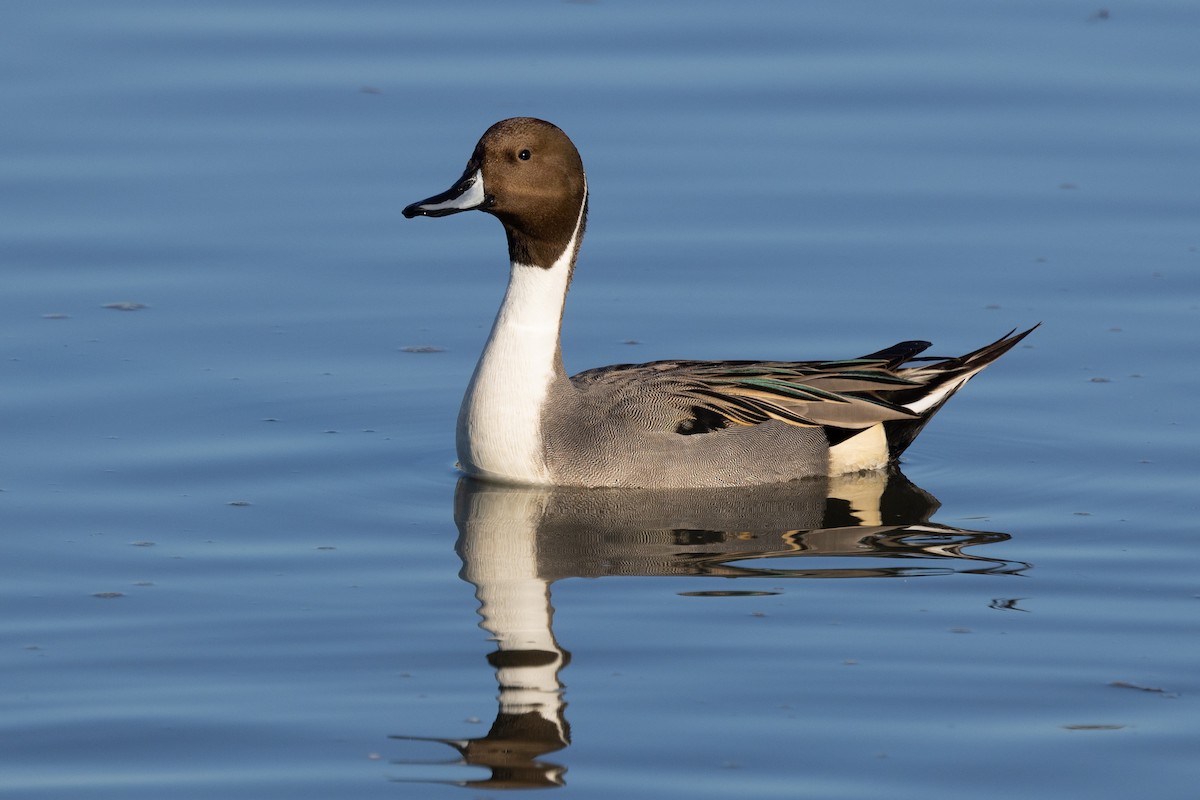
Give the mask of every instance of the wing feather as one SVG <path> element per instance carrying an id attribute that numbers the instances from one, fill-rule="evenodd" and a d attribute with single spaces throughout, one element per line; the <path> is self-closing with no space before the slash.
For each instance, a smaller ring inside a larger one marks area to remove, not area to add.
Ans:
<path id="1" fill-rule="evenodd" d="M 794 362 L 768 361 L 666 361 L 621 365 L 589 370 L 570 379 L 581 388 L 608 383 L 614 396 L 628 397 L 632 393 L 679 410 L 681 418 L 700 409 L 736 425 L 754 425 L 772 419 L 803 427 L 825 426 L 851 430 L 864 429 L 883 422 L 920 426 L 931 414 L 926 396 L 939 399 L 933 411 L 967 379 L 1029 334 L 1029 330 L 1014 336 L 1012 332 L 994 343 L 957 358 L 917 357 L 930 343 L 910 340 L 856 359 Z"/>

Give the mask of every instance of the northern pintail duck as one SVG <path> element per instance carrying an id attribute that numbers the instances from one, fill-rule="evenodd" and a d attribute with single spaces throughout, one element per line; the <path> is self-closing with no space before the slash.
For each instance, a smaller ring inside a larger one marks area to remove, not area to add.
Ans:
<path id="1" fill-rule="evenodd" d="M 570 139 L 555 125 L 535 118 L 511 118 L 492 125 L 479 140 L 461 178 L 449 190 L 404 208 L 404 217 L 437 217 L 477 209 L 496 216 L 505 227 L 511 268 L 506 294 L 462 403 L 457 426 L 459 467 L 472 476 L 521 484 L 669 488 L 765 484 L 880 468 L 894 462 L 945 402 L 971 378 L 1034 330 L 1014 333 L 957 358 L 917 358 L 930 343 L 909 340 L 858 358 L 830 361 L 662 361 L 595 368 L 568 378 L 561 358 L 560 333 L 564 305 L 586 223 L 589 193 L 581 157 Z"/>

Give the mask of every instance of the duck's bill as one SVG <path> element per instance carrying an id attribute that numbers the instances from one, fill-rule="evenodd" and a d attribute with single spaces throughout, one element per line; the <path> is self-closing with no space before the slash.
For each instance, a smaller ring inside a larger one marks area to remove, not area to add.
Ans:
<path id="1" fill-rule="evenodd" d="M 484 191 L 481 170 L 469 168 L 462 178 L 450 189 L 442 193 L 410 205 L 403 210 L 403 216 L 410 219 L 417 216 L 440 217 L 464 211 L 486 208 L 491 202 L 491 198 Z"/>

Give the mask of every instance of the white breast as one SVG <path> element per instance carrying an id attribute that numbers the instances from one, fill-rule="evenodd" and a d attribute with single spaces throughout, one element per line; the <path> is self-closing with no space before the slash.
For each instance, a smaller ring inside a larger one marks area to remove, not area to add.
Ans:
<path id="1" fill-rule="evenodd" d="M 467 473 L 525 483 L 545 484 L 549 478 L 542 450 L 540 420 L 549 387 L 556 374 L 559 328 L 570 275 L 570 259 L 575 247 L 573 241 L 551 269 L 513 264 L 505 297 L 466 394 L 459 415 L 457 437 L 460 465 Z"/>

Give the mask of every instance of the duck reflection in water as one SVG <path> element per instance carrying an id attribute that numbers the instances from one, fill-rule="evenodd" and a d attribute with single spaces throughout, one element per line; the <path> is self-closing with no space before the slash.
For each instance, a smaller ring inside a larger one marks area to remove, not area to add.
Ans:
<path id="1" fill-rule="evenodd" d="M 482 626 L 498 646 L 488 657 L 499 686 L 499 710 L 487 735 L 468 739 L 392 736 L 393 740 L 439 742 L 457 749 L 459 757 L 450 761 L 394 760 L 393 765 L 453 765 L 486 768 L 481 778 L 444 781 L 474 788 L 537 788 L 563 785 L 566 767 L 541 759 L 571 743 L 560 672 L 571 658 L 553 636 L 550 586 L 567 577 L 638 576 L 697 576 L 795 578 L 868 578 L 925 576 L 960 572 L 1013 574 L 1027 569 L 1029 564 L 986 557 L 975 548 L 1009 540 L 1007 534 L 966 530 L 928 522 L 939 503 L 894 470 L 725 490 L 662 490 L 535 488 L 494 485 L 463 477 L 458 484 L 454 505 L 463 578 L 475 586 Z M 696 592 L 713 595 L 742 592 Z"/>

